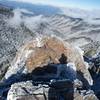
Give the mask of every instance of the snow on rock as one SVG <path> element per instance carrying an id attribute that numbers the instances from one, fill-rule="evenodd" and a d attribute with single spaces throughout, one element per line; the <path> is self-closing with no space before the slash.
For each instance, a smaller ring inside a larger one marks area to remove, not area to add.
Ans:
<path id="1" fill-rule="evenodd" d="M 5 79 L 7 79 L 13 75 L 17 74 L 18 72 L 18 74 L 21 73 L 27 73 L 27 68 L 25 66 L 26 59 L 27 59 L 29 55 L 33 52 L 32 48 L 34 48 L 39 45 L 37 45 L 38 43 L 38 42 L 36 39 L 34 40 L 30 42 L 29 41 L 29 45 L 27 44 L 26 43 L 23 47 L 22 45 L 22 48 L 19 49 L 18 53 L 16 53 L 16 57 L 14 59 L 11 64 L 11 68 L 10 66 L 5 76 Z"/>
<path id="2" fill-rule="evenodd" d="M 92 79 L 89 72 L 86 67 L 83 59 L 80 52 L 73 46 L 68 43 L 63 41 L 60 39 L 56 37 L 41 37 L 41 39 L 36 39 L 36 37 L 33 41 L 29 42 L 20 48 L 19 52 L 17 53 L 15 58 L 12 63 L 12 65 L 7 72 L 5 76 L 5 79 L 7 79 L 13 75 L 19 75 L 25 72 L 27 73 L 31 73 L 34 70 L 39 67 L 43 68 L 43 67 L 48 65 L 49 64 L 68 64 L 68 65 L 73 71 L 77 73 L 77 72 L 81 72 L 83 75 L 85 79 L 91 86 L 93 83 Z M 84 82 L 84 79 L 83 80 Z"/>
<path id="3" fill-rule="evenodd" d="M 7 100 L 45 100 L 44 98 L 46 98 L 46 100 L 52 100 L 50 99 L 52 98 L 56 98 L 53 100 L 57 100 L 56 99 L 58 95 L 60 96 L 61 93 L 59 94 L 56 94 L 57 91 L 54 87 L 53 89 L 51 88 L 47 85 L 40 85 L 34 86 L 32 82 L 33 81 L 25 81 L 27 82 L 22 82 L 16 83 L 12 85 L 11 86 L 10 90 L 8 91 Z M 64 87 L 64 91 L 65 90 L 64 92 L 62 88 L 61 89 L 62 93 L 64 98 L 66 99 L 64 100 L 69 100 L 67 99 L 72 100 L 98 100 L 98 98 L 97 98 L 92 90 L 81 90 L 80 92 L 77 90 L 76 89 L 73 93 L 73 85 L 72 83 L 68 81 L 69 82 L 64 82 L 62 83 L 67 85 L 66 86 L 61 86 L 62 87 Z M 59 86 L 61 85 L 59 85 L 59 82 L 58 85 Z M 59 89 L 57 90 L 61 91 Z M 59 88 L 60 88 L 60 87 L 57 87 Z M 65 91 L 67 90 L 67 92 Z M 57 86 L 57 83 L 56 84 Z"/>
<path id="4" fill-rule="evenodd" d="M 42 98 L 43 94 L 42 96 L 43 92 L 43 88 L 40 86 L 34 86 L 32 83 L 32 81 L 28 81 L 26 82 L 22 82 L 13 84 L 10 89 L 7 96 L 7 100 L 27 100 L 25 99 L 30 100 L 38 100 L 35 98 L 37 98 L 40 100 L 44 100 L 43 96 Z M 39 94 L 41 94 L 39 98 L 38 98 Z"/>

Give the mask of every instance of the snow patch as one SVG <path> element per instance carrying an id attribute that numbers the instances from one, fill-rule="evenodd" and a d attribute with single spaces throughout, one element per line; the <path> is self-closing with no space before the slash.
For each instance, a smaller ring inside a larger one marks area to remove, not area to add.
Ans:
<path id="1" fill-rule="evenodd" d="M 5 76 L 5 79 L 7 79 L 13 75 L 17 74 L 16 75 L 18 74 L 25 73 L 27 72 L 27 69 L 25 67 L 25 62 L 27 58 L 31 53 L 33 50 L 27 50 L 23 51 L 23 49 L 20 53 L 19 51 L 19 55 L 17 59 L 15 58 L 12 64 L 11 65 L 11 66 L 8 70 Z M 22 58 L 23 58 L 23 59 L 22 60 Z M 16 60 L 15 61 L 15 59 L 16 59 Z"/>
<path id="2" fill-rule="evenodd" d="M 80 47 L 76 46 L 74 47 L 78 50 L 82 57 L 83 57 L 84 53 L 84 52 Z"/>
<path id="3" fill-rule="evenodd" d="M 71 62 L 66 65 L 75 71 L 77 70 L 75 64 Z"/>

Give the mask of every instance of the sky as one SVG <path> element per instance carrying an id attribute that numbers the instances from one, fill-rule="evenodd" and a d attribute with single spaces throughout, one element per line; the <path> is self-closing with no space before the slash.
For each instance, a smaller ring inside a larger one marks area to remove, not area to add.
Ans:
<path id="1" fill-rule="evenodd" d="M 46 4 L 55 6 L 68 7 L 78 8 L 87 9 L 100 9 L 100 0 L 7 0 L 9 1 L 13 1 L 22 2 L 26 2 L 35 4 L 39 3 L 40 4 Z"/>

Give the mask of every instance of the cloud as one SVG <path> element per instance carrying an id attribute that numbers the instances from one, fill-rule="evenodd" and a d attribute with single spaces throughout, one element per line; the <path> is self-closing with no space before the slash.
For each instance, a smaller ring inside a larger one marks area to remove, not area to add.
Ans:
<path id="1" fill-rule="evenodd" d="M 16 8 L 18 9 L 13 10 L 14 16 L 7 20 L 9 21 L 7 21 L 8 25 L 10 25 L 12 27 L 16 28 L 21 27 L 19 26 L 23 23 L 27 28 L 33 32 L 33 33 L 38 31 L 40 29 L 38 29 L 41 23 L 47 23 L 47 19 L 42 15 L 38 15 L 37 17 L 37 15 L 29 16 L 25 16 L 21 13 L 33 14 L 33 13 L 27 10 L 23 9 L 22 9 Z"/>
<path id="2" fill-rule="evenodd" d="M 8 24 L 13 27 L 17 27 L 21 25 L 19 24 L 22 23 L 21 12 L 21 10 L 19 9 L 15 9 L 14 11 L 13 9 L 14 16 L 8 20 Z"/>
<path id="3" fill-rule="evenodd" d="M 30 16 L 32 17 L 27 16 L 23 16 L 22 12 L 23 13 L 31 14 L 35 14 L 34 13 L 24 9 L 20 9 L 18 8 L 14 10 L 13 9 L 14 16 L 8 20 L 8 24 L 13 27 L 17 27 L 21 25 L 21 23 L 25 23 L 23 24 L 29 29 L 34 32 L 35 31 L 37 31 L 41 23 L 48 23 L 48 19 L 42 15 L 36 16 Z M 62 14 L 64 14 L 71 17 L 76 18 L 83 18 L 84 20 L 84 21 L 94 24 L 100 24 L 100 21 L 94 20 L 96 18 L 100 18 L 100 13 L 97 13 L 100 11 L 95 12 L 97 11 L 86 11 L 84 10 L 67 8 L 68 9 L 62 9 Z"/>
<path id="4" fill-rule="evenodd" d="M 22 18 L 22 13 L 33 14 L 33 12 L 31 12 L 25 9 L 20 9 L 18 8 L 13 10 L 14 16 L 8 20 L 8 24 L 13 27 L 17 27 L 20 26 L 21 23 L 24 22 L 24 18 Z"/>
<path id="5" fill-rule="evenodd" d="M 34 32 L 35 31 L 39 31 L 39 29 L 38 29 L 41 23 L 45 23 L 47 21 L 46 18 L 43 17 L 43 15 L 37 15 L 39 16 L 27 17 L 25 18 L 24 21 L 25 26 L 29 29 Z"/>

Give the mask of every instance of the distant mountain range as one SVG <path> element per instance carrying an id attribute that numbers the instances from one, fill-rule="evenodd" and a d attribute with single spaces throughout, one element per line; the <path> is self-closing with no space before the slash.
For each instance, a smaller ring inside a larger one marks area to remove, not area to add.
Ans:
<path id="1" fill-rule="evenodd" d="M 26 3 L 14 2 L 16 1 L 1 0 L 0 3 L 1 8 L 8 10 L 14 9 L 11 11 L 14 15 L 12 19 L 11 20 L 10 24 L 15 24 L 13 26 L 20 24 L 19 25 L 23 23 L 24 27 L 31 31 L 32 33 L 39 34 L 44 34 L 55 35 L 59 36 L 64 39 L 74 43 L 74 42 L 80 45 L 93 41 L 99 41 L 100 31 L 100 22 L 99 14 L 98 12 L 98 17 L 96 17 L 96 13 L 94 18 L 91 13 L 87 11 L 79 9 L 69 8 L 68 9 L 55 7 L 54 6 L 44 5 L 38 5 Z M 79 41 L 82 40 L 82 42 Z M 3 12 L 4 14 L 4 11 Z"/>
<path id="2" fill-rule="evenodd" d="M 18 8 L 22 9 L 26 9 L 33 12 L 37 15 L 41 14 L 46 16 L 56 14 L 58 14 L 62 12 L 60 8 L 52 6 L 46 5 L 35 4 L 25 3 L 21 2 L 20 4 L 20 2 L 12 1 L 2 0 L 1 2 L 0 0 L 0 4 L 13 8 L 13 9 Z"/>
<path id="3" fill-rule="evenodd" d="M 4 5 L 4 6 L 13 8 L 14 9 L 18 8 L 22 9 L 26 9 L 32 12 L 34 12 L 35 15 L 42 15 L 49 16 L 57 14 L 64 14 L 68 16 L 70 16 L 76 18 L 84 18 L 89 20 L 92 19 L 100 19 L 100 9 L 86 10 L 78 8 L 69 8 L 65 7 L 67 8 L 62 7 L 58 7 L 49 5 L 38 4 L 34 4 L 22 2 L 13 1 L 7 0 L 0 0 L 0 4 Z"/>

